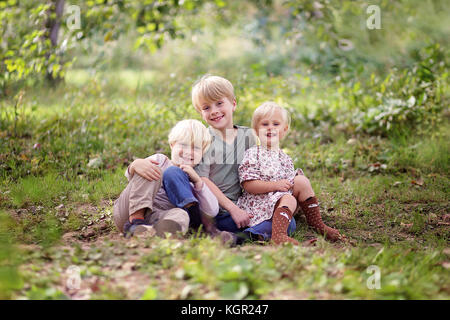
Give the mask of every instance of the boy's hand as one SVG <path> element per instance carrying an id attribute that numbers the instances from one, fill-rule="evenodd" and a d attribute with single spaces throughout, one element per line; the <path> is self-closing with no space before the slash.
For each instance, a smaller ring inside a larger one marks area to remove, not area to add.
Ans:
<path id="1" fill-rule="evenodd" d="M 275 191 L 279 191 L 286 192 L 290 190 L 293 186 L 287 179 L 281 179 L 283 180 L 275 181 L 273 182 L 274 190 Z"/>
<path id="2" fill-rule="evenodd" d="M 197 189 L 201 189 L 203 186 L 203 182 L 200 177 L 193 168 L 192 166 L 186 165 L 180 165 L 180 168 L 186 173 L 187 173 L 190 179 L 194 184 L 196 188 Z"/>
<path id="3" fill-rule="evenodd" d="M 199 176 L 191 166 L 187 165 L 180 165 L 180 167 L 183 171 L 187 173 L 190 179 L 193 183 L 195 183 L 199 181 L 201 181 L 201 179 Z"/>
<path id="4" fill-rule="evenodd" d="M 242 228 L 248 226 L 250 222 L 250 217 L 251 215 L 246 212 L 238 207 L 231 211 L 229 211 L 232 218 L 238 228 Z"/>
<path id="5" fill-rule="evenodd" d="M 129 168 L 130 174 L 132 175 L 135 173 L 150 181 L 154 181 L 160 179 L 161 177 L 161 169 L 158 165 L 158 162 L 154 160 L 150 159 L 135 159 L 131 164 Z"/>

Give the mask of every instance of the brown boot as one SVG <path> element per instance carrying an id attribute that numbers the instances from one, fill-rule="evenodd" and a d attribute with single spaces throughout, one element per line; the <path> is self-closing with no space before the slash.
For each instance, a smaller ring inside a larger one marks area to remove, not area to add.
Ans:
<path id="1" fill-rule="evenodd" d="M 341 239 L 341 236 L 338 230 L 332 228 L 325 225 L 322 220 L 320 213 L 319 205 L 316 197 L 310 197 L 305 201 L 299 203 L 302 210 L 306 217 L 308 225 L 315 229 L 319 233 L 325 236 L 326 239 L 332 241 L 337 241 Z"/>
<path id="2" fill-rule="evenodd" d="M 272 220 L 272 234 L 271 238 L 274 243 L 278 245 L 283 243 L 290 242 L 295 245 L 299 245 L 298 241 L 292 238 L 287 235 L 287 230 L 293 215 L 290 209 L 286 207 L 278 207 L 274 212 Z"/>

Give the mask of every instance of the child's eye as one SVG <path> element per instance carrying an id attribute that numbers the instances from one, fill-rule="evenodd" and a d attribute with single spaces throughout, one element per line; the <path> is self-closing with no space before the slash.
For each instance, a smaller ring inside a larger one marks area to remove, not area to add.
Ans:
<path id="1" fill-rule="evenodd" d="M 205 106 L 204 105 L 203 110 L 208 110 L 209 108 L 209 106 Z"/>

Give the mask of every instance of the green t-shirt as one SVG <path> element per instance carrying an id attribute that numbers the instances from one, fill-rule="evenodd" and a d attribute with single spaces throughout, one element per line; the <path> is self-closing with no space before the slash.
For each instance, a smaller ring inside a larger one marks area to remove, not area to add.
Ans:
<path id="1" fill-rule="evenodd" d="M 212 141 L 210 147 L 206 150 L 200 163 L 194 168 L 200 177 L 207 177 L 232 201 L 236 203 L 242 192 L 239 181 L 238 168 L 243 159 L 245 151 L 256 144 L 256 139 L 251 128 L 235 125 L 234 128 L 237 128 L 237 133 L 233 143 L 229 144 L 224 141 L 221 136 L 210 127 L 209 129 L 212 136 Z"/>

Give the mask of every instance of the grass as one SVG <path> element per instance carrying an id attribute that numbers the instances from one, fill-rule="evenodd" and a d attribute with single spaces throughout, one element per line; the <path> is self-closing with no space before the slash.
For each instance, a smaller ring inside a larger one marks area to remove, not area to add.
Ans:
<path id="1" fill-rule="evenodd" d="M 25 249 L 26 257 L 21 269 L 26 288 L 16 292 L 18 297 L 35 298 L 40 291 L 41 298 L 49 298 L 46 291 L 51 288 L 58 299 L 61 295 L 77 297 L 64 287 L 64 270 L 74 264 L 79 266 L 83 286 L 90 288 L 90 297 L 136 299 L 142 298 L 161 299 L 352 299 L 446 299 L 448 295 L 448 278 L 441 262 L 448 257 L 441 247 L 425 249 L 417 245 L 382 245 L 374 247 L 337 248 L 321 240 L 315 248 L 307 248 L 287 246 L 280 248 L 254 245 L 231 249 L 227 248 L 208 238 L 192 238 L 183 240 L 155 238 L 151 240 L 138 242 L 104 241 L 90 247 L 60 250 L 48 249 L 38 254 L 30 254 L 29 249 Z M 370 266 L 378 266 L 380 273 L 380 289 L 373 289 L 367 284 L 373 281 Z M 146 280 L 136 287 L 136 278 Z M 122 255 L 129 255 L 125 263 Z M 97 283 L 93 291 L 93 283 Z"/>
<path id="2" fill-rule="evenodd" d="M 316 247 L 275 247 L 250 242 L 241 247 L 230 249 L 207 237 L 192 235 L 183 239 L 153 239 L 128 241 L 120 237 L 111 220 L 113 202 L 126 185 L 124 170 L 133 159 L 157 152 L 169 153 L 166 137 L 170 128 L 177 120 L 189 117 L 200 118 L 189 104 L 189 86 L 152 86 L 153 74 L 143 74 L 142 87 L 134 95 L 129 93 L 138 82 L 134 73 L 125 72 L 130 88 L 122 88 L 98 77 L 86 82 L 89 76 L 79 70 L 65 87 L 39 92 L 29 91 L 25 96 L 18 120 L 11 118 L 12 101 L 1 101 L 0 146 L 0 299 L 141 299 L 442 299 L 450 297 L 448 270 L 449 212 L 448 146 L 449 128 L 447 119 L 427 134 L 391 135 L 384 137 L 350 133 L 327 121 L 312 127 L 295 119 L 284 148 L 311 181 L 320 202 L 323 218 L 328 225 L 336 227 L 353 240 L 354 245 L 329 244 L 320 237 Z M 259 100 L 271 99 L 274 90 L 293 106 L 299 98 L 285 80 L 270 78 L 265 86 L 248 81 L 239 80 L 240 95 L 236 123 L 247 126 L 253 109 Z M 80 267 L 81 289 L 67 289 L 68 268 L 74 265 Z M 299 216 L 295 238 L 302 241 L 316 235 L 306 226 L 304 218 Z M 367 283 L 373 280 L 369 267 L 375 265 L 381 272 L 380 289 L 370 289 Z M 323 94 L 320 86 L 312 87 L 311 97 Z M 148 99 L 153 95 L 159 95 L 161 100 Z"/>

